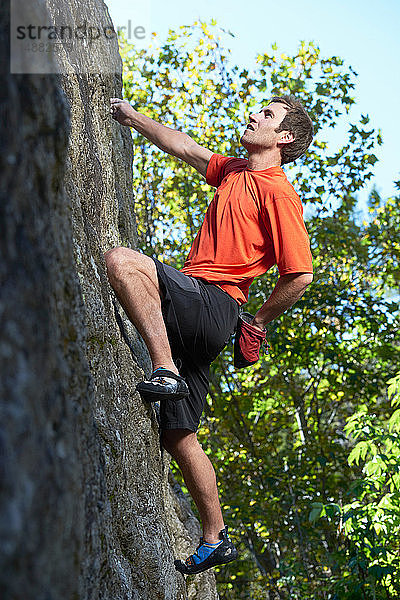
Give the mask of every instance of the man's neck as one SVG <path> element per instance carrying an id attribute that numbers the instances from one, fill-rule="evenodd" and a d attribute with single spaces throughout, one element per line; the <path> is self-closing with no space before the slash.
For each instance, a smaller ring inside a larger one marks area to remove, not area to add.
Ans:
<path id="1" fill-rule="evenodd" d="M 277 153 L 273 153 L 269 152 L 268 153 L 248 152 L 248 168 L 252 170 L 264 170 L 276 166 L 281 166 L 281 158 L 279 150 Z"/>

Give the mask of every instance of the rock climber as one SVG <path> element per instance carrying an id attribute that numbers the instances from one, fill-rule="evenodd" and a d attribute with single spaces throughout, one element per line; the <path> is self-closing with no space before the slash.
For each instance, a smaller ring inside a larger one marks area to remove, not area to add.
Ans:
<path id="1" fill-rule="evenodd" d="M 146 402 L 160 401 L 160 421 L 161 443 L 178 464 L 201 517 L 203 533 L 196 551 L 184 561 L 175 560 L 177 570 L 185 574 L 199 573 L 213 566 L 230 562 L 239 556 L 229 536 L 221 511 L 214 468 L 198 442 L 196 434 L 208 392 L 210 364 L 224 348 L 235 330 L 239 365 L 253 364 L 258 358 L 267 325 L 290 307 L 302 296 L 313 277 L 309 237 L 304 222 L 301 200 L 281 167 L 304 154 L 314 137 L 312 121 L 300 101 L 291 95 L 272 98 L 251 115 L 239 141 L 249 155 L 247 159 L 220 155 L 200 145 L 186 133 L 168 127 L 137 111 L 126 100 L 110 98 L 112 118 L 122 125 L 133 128 L 162 150 L 194 167 L 216 191 L 182 269 L 178 270 L 140 252 L 124 247 L 115 247 L 105 253 L 108 278 L 122 307 L 145 341 L 152 361 L 152 374 L 149 379 L 138 384 L 137 389 Z M 241 318 L 241 306 L 247 302 L 250 285 L 255 277 L 263 275 L 276 263 L 280 275 L 270 296 L 253 317 Z"/>

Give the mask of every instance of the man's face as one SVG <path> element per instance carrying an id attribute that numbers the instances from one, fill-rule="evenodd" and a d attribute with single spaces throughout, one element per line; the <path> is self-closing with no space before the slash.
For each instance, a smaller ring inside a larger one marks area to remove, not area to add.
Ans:
<path id="1" fill-rule="evenodd" d="M 280 143 L 285 143 L 285 135 L 287 138 L 287 132 L 283 132 L 275 133 L 277 129 L 287 113 L 287 109 L 284 104 L 277 102 L 273 102 L 262 108 L 260 112 L 251 114 L 249 118 L 249 122 L 240 140 L 242 145 L 248 150 L 257 148 L 264 149 L 272 149 L 278 147 Z"/>

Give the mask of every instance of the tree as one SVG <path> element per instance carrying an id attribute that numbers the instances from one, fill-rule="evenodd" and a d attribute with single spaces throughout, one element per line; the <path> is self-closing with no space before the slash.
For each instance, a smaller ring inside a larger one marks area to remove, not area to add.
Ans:
<path id="1" fill-rule="evenodd" d="M 310 515 L 311 522 L 321 518 L 337 521 L 339 537 L 338 551 L 336 559 L 341 566 L 341 574 L 336 579 L 334 587 L 337 597 L 345 599 L 358 597 L 379 599 L 400 598 L 400 556 L 399 552 L 400 522 L 400 408 L 396 409 L 389 419 L 377 418 L 377 414 L 370 414 L 364 409 L 348 418 L 344 430 L 359 442 L 353 447 L 348 458 L 349 465 L 364 463 L 359 479 L 354 480 L 349 490 L 349 502 L 343 506 L 333 503 L 326 505 L 315 503 Z M 400 372 L 389 381 L 388 396 L 393 407 L 400 405 Z"/>
<path id="2" fill-rule="evenodd" d="M 300 97 L 316 124 L 316 136 L 304 159 L 284 169 L 305 204 L 314 260 L 315 280 L 302 300 L 275 322 L 269 333 L 271 352 L 254 367 L 240 373 L 233 370 L 230 345 L 214 364 L 207 417 L 200 432 L 216 467 L 227 520 L 242 548 L 242 561 L 221 569 L 218 578 L 221 598 L 271 599 L 276 598 L 329 598 L 338 575 L 338 534 L 334 521 L 310 522 L 308 518 L 313 502 L 324 505 L 343 501 L 355 469 L 348 464 L 349 441 L 343 432 L 346 419 L 357 411 L 373 409 L 378 418 L 387 418 L 389 407 L 384 393 L 386 380 L 395 373 L 399 353 L 398 306 L 388 292 L 398 283 L 399 263 L 399 219 L 398 198 L 383 202 L 375 192 L 370 197 L 370 220 L 359 223 L 356 194 L 373 175 L 374 148 L 382 142 L 381 135 L 369 126 L 369 116 L 362 115 L 352 123 L 348 122 L 356 73 L 338 57 L 325 58 L 314 44 L 301 42 L 295 57 L 285 56 L 274 45 L 271 52 L 258 55 L 253 71 L 232 65 L 216 24 L 199 22 L 171 33 L 161 46 L 139 51 L 123 43 L 125 95 L 141 111 L 171 127 L 184 130 L 203 145 L 225 155 L 243 155 L 239 140 L 249 111 L 268 97 L 290 92 Z M 134 187 L 141 249 L 180 268 L 209 203 L 211 190 L 197 172 L 135 135 Z M 255 312 L 272 290 L 277 272 L 271 271 L 253 284 L 246 309 Z M 328 130 L 345 124 L 347 131 L 342 147 L 330 149 L 327 140 Z"/>

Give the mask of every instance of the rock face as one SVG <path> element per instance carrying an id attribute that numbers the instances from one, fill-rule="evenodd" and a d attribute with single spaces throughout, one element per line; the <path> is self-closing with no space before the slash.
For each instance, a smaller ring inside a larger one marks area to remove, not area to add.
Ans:
<path id="1" fill-rule="evenodd" d="M 169 473 L 169 455 L 160 451 L 157 421 L 154 407 L 145 405 L 135 391 L 135 384 L 150 367 L 146 348 L 114 298 L 106 276 L 103 252 L 116 245 L 135 247 L 134 203 L 131 178 L 132 146 L 129 131 L 113 122 L 108 111 L 108 98 L 121 95 L 121 77 L 107 72 L 107 61 L 120 62 L 115 40 L 108 56 L 97 55 L 98 74 L 72 72 L 67 52 L 61 59 L 69 67 L 67 75 L 3 75 L 0 96 L 1 121 L 0 276 L 0 476 L 0 597 L 5 600 L 154 600 L 217 600 L 214 577 L 210 572 L 196 577 L 188 587 L 173 565 L 174 556 L 184 557 L 196 544 L 200 530 L 189 504 Z M 73 24 L 87 14 L 93 20 L 109 22 L 108 10 L 100 0 L 44 0 L 39 3 L 51 15 L 64 8 Z M 7 57 L 8 41 L 5 28 L 1 30 L 1 53 Z M 1 23 L 7 25 L 9 16 L 2 3 Z"/>

